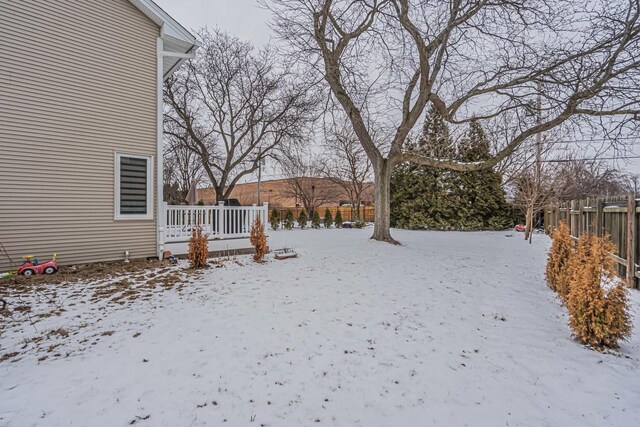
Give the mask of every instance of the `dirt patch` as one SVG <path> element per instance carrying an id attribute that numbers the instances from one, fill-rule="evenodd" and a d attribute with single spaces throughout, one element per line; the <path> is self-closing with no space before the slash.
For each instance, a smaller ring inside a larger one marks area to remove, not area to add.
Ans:
<path id="1" fill-rule="evenodd" d="M 7 353 L 0 356 L 0 362 L 2 362 L 13 358 L 19 355 L 19 353 L 17 352 L 10 352 L 12 353 Z"/>
<path id="2" fill-rule="evenodd" d="M 71 283 L 79 281 L 95 281 L 102 280 L 121 275 L 132 276 L 138 274 L 144 274 L 146 270 L 167 267 L 166 262 L 153 259 L 151 260 L 140 259 L 126 263 L 122 261 L 99 263 L 71 266 L 61 266 L 58 272 L 52 275 L 38 275 L 30 277 L 19 276 L 15 276 L 8 278 L 0 279 L 0 289 L 3 289 L 3 296 L 13 296 L 25 293 L 29 293 L 35 289 L 45 288 L 49 285 L 55 285 Z"/>
<path id="3" fill-rule="evenodd" d="M 17 357 L 29 354 L 44 360 L 66 357 L 96 344 L 101 339 L 108 340 L 119 333 L 119 328 L 93 333 L 84 328 L 98 325 L 103 319 L 104 315 L 114 309 L 124 308 L 140 300 L 149 302 L 160 294 L 169 291 L 183 292 L 201 273 L 164 262 L 139 260 L 128 263 L 105 263 L 63 268 L 56 275 L 27 277 L 14 277 L 0 281 L 0 294 L 7 303 L 6 309 L 0 306 L 0 336 L 6 331 L 25 331 L 26 337 L 5 350 L 1 360 L 14 361 L 16 356 L 6 351 L 17 350 Z M 64 328 L 52 325 L 53 318 L 64 316 Z M 69 312 L 78 314 L 62 316 Z M 43 328 L 42 323 L 49 327 Z M 139 331 L 134 337 L 140 336 Z"/>

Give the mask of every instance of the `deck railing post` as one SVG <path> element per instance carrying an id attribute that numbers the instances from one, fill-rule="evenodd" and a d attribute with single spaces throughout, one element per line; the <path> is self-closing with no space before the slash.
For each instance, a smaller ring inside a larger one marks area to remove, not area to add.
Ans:
<path id="1" fill-rule="evenodd" d="M 217 224 L 218 234 L 218 238 L 222 239 L 224 238 L 225 222 L 226 221 L 225 208 L 224 201 L 219 201 L 218 204 L 218 217 Z"/>
<path id="2" fill-rule="evenodd" d="M 263 204 L 263 208 L 261 212 L 261 218 L 263 225 L 265 233 L 267 232 L 267 224 L 269 216 L 269 206 L 268 202 L 264 202 Z"/>

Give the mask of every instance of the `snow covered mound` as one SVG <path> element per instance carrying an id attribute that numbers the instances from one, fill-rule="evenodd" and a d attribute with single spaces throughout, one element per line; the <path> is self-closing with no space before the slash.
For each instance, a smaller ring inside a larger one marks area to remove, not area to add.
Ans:
<path id="1" fill-rule="evenodd" d="M 0 426 L 138 425 L 143 426 L 409 426 L 446 425 L 497 426 L 588 425 L 627 426 L 640 425 L 640 337 L 636 331 L 617 354 L 602 354 L 586 349 L 571 339 L 565 312 L 543 279 L 548 238 L 536 235 L 531 246 L 512 232 L 393 232 L 403 247 L 368 240 L 371 230 L 322 230 L 271 231 L 270 248 L 295 248 L 299 258 L 256 264 L 247 256 L 231 260 L 198 276 L 184 275 L 177 266 L 165 273 L 184 281 L 178 286 L 140 285 L 145 297 L 128 299 L 126 304 L 103 302 L 94 283 L 58 287 L 53 314 L 39 317 L 52 303 L 37 292 L 20 300 L 35 315 L 18 325 L 17 320 L 0 316 L 0 357 L 7 355 L 0 363 Z M 636 291 L 631 294 L 632 311 L 637 315 L 640 299 Z"/>

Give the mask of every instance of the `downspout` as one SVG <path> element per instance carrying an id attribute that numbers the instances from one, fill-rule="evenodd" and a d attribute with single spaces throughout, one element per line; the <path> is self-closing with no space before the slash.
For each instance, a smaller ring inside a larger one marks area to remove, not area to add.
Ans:
<path id="1" fill-rule="evenodd" d="M 164 47 L 162 37 L 157 37 L 157 129 L 156 170 L 156 215 L 157 237 L 157 247 L 158 257 L 161 261 L 165 250 L 164 243 L 164 228 L 165 220 L 164 215 L 163 174 L 163 80 L 163 55 Z M 164 32 L 163 26 L 160 31 L 161 36 Z"/>

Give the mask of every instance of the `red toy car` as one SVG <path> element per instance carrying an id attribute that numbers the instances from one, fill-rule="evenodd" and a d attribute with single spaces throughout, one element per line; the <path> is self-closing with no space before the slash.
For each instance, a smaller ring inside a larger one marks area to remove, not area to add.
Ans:
<path id="1" fill-rule="evenodd" d="M 52 260 L 44 263 L 39 263 L 37 259 L 31 255 L 21 257 L 26 260 L 23 263 L 17 270 L 18 275 L 30 276 L 36 274 L 54 274 L 58 269 L 58 265 L 56 261 L 56 254 L 53 253 Z"/>

